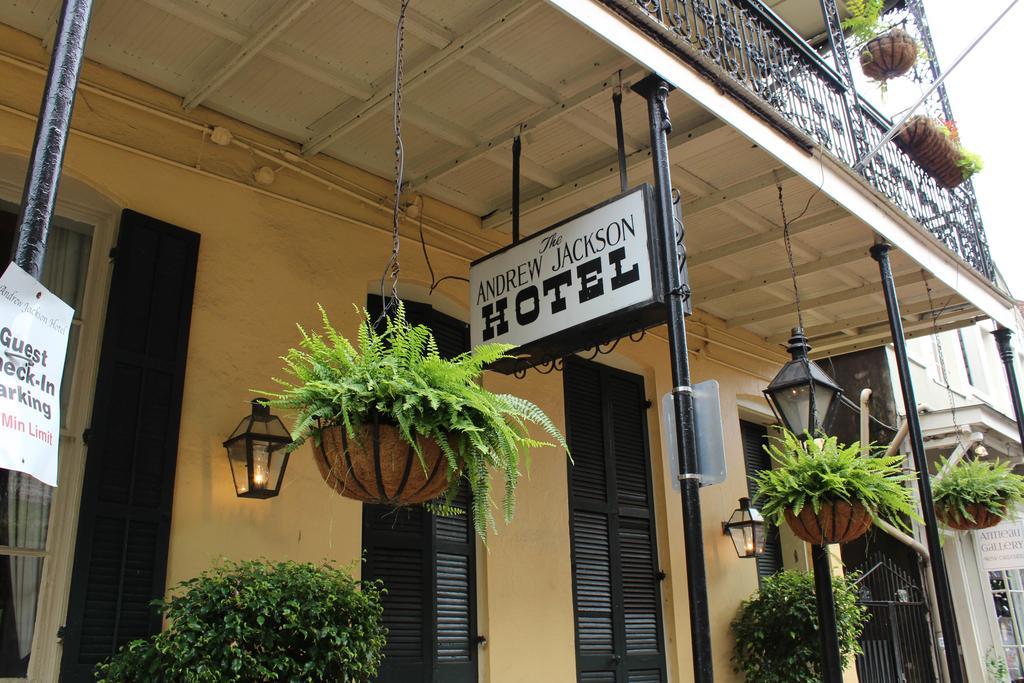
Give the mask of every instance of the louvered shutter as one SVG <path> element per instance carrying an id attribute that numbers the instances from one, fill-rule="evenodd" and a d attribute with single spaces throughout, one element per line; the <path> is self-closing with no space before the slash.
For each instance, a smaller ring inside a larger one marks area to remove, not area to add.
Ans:
<path id="1" fill-rule="evenodd" d="M 430 682 L 431 640 L 430 617 L 432 609 L 430 527 L 430 515 L 420 507 L 394 509 L 388 506 L 363 505 L 363 548 L 365 559 L 363 578 L 382 581 L 387 591 L 383 597 L 383 621 L 388 630 L 383 662 L 378 679 L 381 683 Z"/>
<path id="2" fill-rule="evenodd" d="M 583 681 L 656 682 L 665 681 L 659 582 L 645 408 L 645 397 L 642 378 L 592 363 L 569 359 L 564 374 L 567 429 L 573 461 L 569 471 L 578 680 Z"/>
<path id="3" fill-rule="evenodd" d="M 758 472 L 771 468 L 771 458 L 764 450 L 764 446 L 767 442 L 767 431 L 765 427 L 745 421 L 740 422 L 749 495 L 753 499 L 757 492 L 757 487 L 754 478 Z M 766 532 L 765 553 L 756 559 L 759 581 L 783 569 L 783 562 L 781 545 L 778 528 L 769 524 Z"/>
<path id="4" fill-rule="evenodd" d="M 389 591 L 384 600 L 384 623 L 396 637 L 389 635 L 385 649 L 385 658 L 378 680 L 382 682 L 473 683 L 477 680 L 477 656 L 475 568 L 475 536 L 468 513 L 468 491 L 463 489 L 452 503 L 465 514 L 448 517 L 435 516 L 420 508 L 397 511 L 387 506 L 364 505 L 363 547 L 366 560 L 364 576 L 381 580 Z M 463 322 L 436 312 L 427 304 L 406 301 L 406 317 L 411 324 L 425 324 L 432 329 L 441 356 L 450 358 L 469 350 L 469 327 Z M 380 296 L 370 295 L 367 310 L 376 319 L 382 309 Z"/>
<path id="5" fill-rule="evenodd" d="M 148 603 L 164 595 L 168 541 L 182 397 L 199 239 L 199 235 L 126 210 L 122 217 L 113 270 L 88 448 L 62 660 L 62 681 L 92 681 L 92 667 L 131 640 L 159 632 L 162 618 Z"/>
<path id="6" fill-rule="evenodd" d="M 433 681 L 437 683 L 474 683 L 477 679 L 477 643 L 475 573 L 475 533 L 470 520 L 468 490 L 464 486 L 452 504 L 464 512 L 456 516 L 433 516 L 434 566 L 434 650 Z"/>

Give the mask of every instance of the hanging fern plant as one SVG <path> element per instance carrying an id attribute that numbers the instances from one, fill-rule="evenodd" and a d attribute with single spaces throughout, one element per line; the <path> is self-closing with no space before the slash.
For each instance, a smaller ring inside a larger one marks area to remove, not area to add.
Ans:
<path id="1" fill-rule="evenodd" d="M 486 366 L 505 357 L 510 345 L 485 344 L 449 360 L 442 357 L 430 329 L 406 322 L 404 306 L 400 302 L 379 333 L 364 310 L 355 346 L 334 328 L 321 306 L 323 332 L 311 332 L 300 327 L 301 343 L 282 356 L 291 379 L 274 379 L 283 389 L 268 393 L 270 406 L 294 412 L 293 450 L 311 438 L 318 449 L 335 433 L 343 432 L 346 451 L 343 467 L 354 467 L 351 460 L 359 446 L 380 456 L 380 444 L 367 448 L 367 440 L 383 441 L 380 432 L 366 429 L 371 423 L 376 430 L 382 424 L 394 429 L 426 478 L 431 467 L 427 460 L 431 447 L 437 449 L 450 502 L 462 479 L 467 482 L 472 493 L 471 508 L 475 530 L 484 541 L 493 524 L 491 468 L 504 474 L 503 516 L 507 523 L 512 520 L 521 466 L 528 468 L 529 449 L 554 445 L 530 437 L 526 426 L 536 424 L 557 444 L 567 449 L 563 436 L 540 407 L 523 398 L 487 391 L 479 382 Z M 405 480 L 421 474 L 405 470 Z"/>

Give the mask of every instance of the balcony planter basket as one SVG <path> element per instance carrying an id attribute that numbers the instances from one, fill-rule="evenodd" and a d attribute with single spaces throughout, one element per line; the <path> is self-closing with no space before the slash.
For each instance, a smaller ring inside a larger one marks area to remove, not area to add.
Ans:
<path id="1" fill-rule="evenodd" d="M 958 163 L 961 157 L 961 152 L 956 142 L 942 132 L 939 128 L 941 124 L 925 116 L 915 116 L 910 118 L 895 139 L 898 146 L 942 187 L 952 189 L 964 181 L 964 173 Z"/>
<path id="2" fill-rule="evenodd" d="M 1003 521 L 1003 516 L 993 513 L 986 505 L 976 504 L 969 504 L 965 505 L 967 512 L 973 520 L 964 515 L 953 506 L 936 506 L 936 514 L 940 521 L 947 527 L 958 530 L 977 530 L 989 528 Z"/>
<path id="3" fill-rule="evenodd" d="M 884 81 L 904 75 L 912 68 L 916 61 L 918 52 L 918 46 L 915 40 L 905 31 L 899 28 L 895 28 L 871 40 L 866 43 L 860 54 L 860 61 L 863 73 L 869 78 L 880 81 Z"/>
<path id="4" fill-rule="evenodd" d="M 815 513 L 811 505 L 805 505 L 797 516 L 788 508 L 785 512 L 786 520 L 793 533 L 803 540 L 816 545 L 824 545 L 849 542 L 862 536 L 870 529 L 873 517 L 863 504 L 838 500 L 822 503 L 819 512 Z"/>
<path id="5" fill-rule="evenodd" d="M 402 437 L 397 426 L 383 421 L 375 414 L 368 422 L 357 429 L 358 439 L 350 439 L 343 426 L 327 426 L 320 431 L 320 442 L 314 449 L 317 466 L 324 481 L 340 495 L 367 503 L 400 506 L 424 503 L 440 497 L 448 487 L 447 469 L 441 449 L 435 439 L 419 437 L 418 444 L 422 453 L 422 462 L 415 448 Z"/>

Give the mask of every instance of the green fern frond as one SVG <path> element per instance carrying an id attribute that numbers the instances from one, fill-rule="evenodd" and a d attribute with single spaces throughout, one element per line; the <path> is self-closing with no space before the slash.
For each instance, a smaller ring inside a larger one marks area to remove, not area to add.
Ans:
<path id="1" fill-rule="evenodd" d="M 374 412 L 398 425 L 401 436 L 413 444 L 423 463 L 417 437 L 432 437 L 439 443 L 446 465 L 449 488 L 446 501 L 450 503 L 462 478 L 468 483 L 471 494 L 469 509 L 477 534 L 486 541 L 488 530 L 494 529 L 491 472 L 504 476 L 501 513 L 507 523 L 514 517 L 516 487 L 522 465 L 529 467 L 530 450 L 553 445 L 529 436 L 528 425 L 535 424 L 556 444 L 567 449 L 564 437 L 545 413 L 532 402 L 510 395 L 489 393 L 479 381 L 487 365 L 505 357 L 511 346 L 498 344 L 481 345 L 452 359 L 441 358 L 436 339 L 426 326 L 408 324 L 404 305 L 400 302 L 381 330 L 375 327 L 368 313 L 362 309 L 354 344 L 334 329 L 324 308 L 319 306 L 322 330 L 316 333 L 299 326 L 300 343 L 282 356 L 285 371 L 293 380 L 272 379 L 280 387 L 278 392 L 260 392 L 272 407 L 294 413 L 292 449 L 311 437 L 318 442 L 321 429 L 334 425 L 342 426 L 351 438 L 357 438 L 358 428 Z"/>

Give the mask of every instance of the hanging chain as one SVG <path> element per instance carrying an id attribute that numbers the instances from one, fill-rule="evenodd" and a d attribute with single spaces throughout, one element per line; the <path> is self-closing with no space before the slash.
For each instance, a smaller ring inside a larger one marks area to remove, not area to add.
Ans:
<path id="1" fill-rule="evenodd" d="M 800 306 L 800 288 L 797 284 L 797 265 L 793 257 L 793 241 L 790 232 L 790 221 L 785 214 L 785 202 L 782 198 L 782 182 L 775 181 L 775 185 L 778 189 L 778 208 L 782 215 L 782 242 L 785 246 L 785 256 L 790 266 L 790 278 L 793 282 L 793 300 L 797 310 L 797 326 L 800 330 L 800 334 L 804 334 L 804 312 Z M 808 398 L 811 420 L 808 426 L 812 432 L 817 431 L 818 419 L 817 403 L 814 398 L 814 381 L 808 383 Z M 802 359 L 804 366 L 804 371 L 809 379 L 811 375 L 811 359 L 804 353 Z"/>
<path id="2" fill-rule="evenodd" d="M 798 327 L 803 330 L 804 326 L 801 307 L 801 303 L 797 281 L 797 274 L 794 259 L 789 226 L 783 196 L 783 188 L 781 183 L 777 183 L 778 196 L 783 228 L 783 232 L 784 244 L 786 249 L 794 296 Z"/>
<path id="3" fill-rule="evenodd" d="M 394 156 L 395 193 L 392 220 L 392 249 L 381 278 L 380 286 L 382 302 L 382 309 L 381 319 L 389 317 L 397 307 L 399 300 L 398 286 L 400 270 L 399 256 L 400 248 L 399 222 L 401 209 L 400 205 L 404 171 L 404 148 L 401 132 L 401 117 L 402 85 L 404 65 L 404 46 L 406 13 L 410 0 L 402 0 L 399 11 L 396 32 L 396 52 L 393 91 L 393 125 L 395 145 Z M 390 296 L 385 296 L 385 283 L 390 279 Z"/>
<path id="4" fill-rule="evenodd" d="M 924 271 L 922 269 L 922 278 L 926 288 L 930 314 L 932 321 L 932 333 L 937 353 L 941 378 L 946 390 L 950 408 L 950 413 L 957 444 L 966 450 L 961 431 L 957 418 L 955 394 L 951 387 L 948 370 L 945 359 L 944 351 L 938 326 L 938 320 L 946 308 L 936 311 L 933 299 L 933 290 Z"/>

